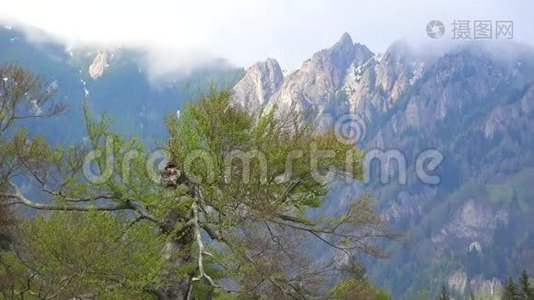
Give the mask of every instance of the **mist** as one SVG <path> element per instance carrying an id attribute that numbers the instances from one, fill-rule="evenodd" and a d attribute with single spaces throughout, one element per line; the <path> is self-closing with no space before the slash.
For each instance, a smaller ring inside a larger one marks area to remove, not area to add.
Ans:
<path id="1" fill-rule="evenodd" d="M 397 1 L 378 0 L 373 2 L 348 0 L 332 1 L 321 0 L 311 1 L 300 1 L 265 0 L 255 1 L 237 0 L 225 2 L 204 0 L 188 2 L 166 0 L 155 2 L 142 1 L 114 2 L 99 0 L 80 2 L 57 0 L 45 1 L 21 0 L 17 1 L 1 1 L 0 6 L 0 23 L 24 27 L 37 40 L 47 36 L 68 46 L 90 45 L 98 48 L 123 47 L 146 49 L 151 73 L 156 74 L 187 72 L 199 66 L 209 65 L 218 59 L 223 59 L 236 66 L 245 67 L 269 57 L 277 58 L 283 68 L 290 71 L 297 68 L 316 51 L 330 46 L 345 32 L 350 33 L 354 41 L 367 45 L 373 52 L 384 52 L 391 43 L 400 39 L 406 39 L 412 44 L 422 44 L 437 48 L 445 44 L 443 40 L 450 40 L 450 24 L 456 19 L 481 20 L 509 20 L 514 22 L 514 42 L 533 44 L 534 37 L 528 32 L 534 25 L 534 19 L 530 16 L 534 8 L 533 1 L 519 0 L 506 2 L 494 0 L 484 1 L 435 1 L 430 5 L 423 0 Z M 441 20 L 448 28 L 442 41 L 432 40 L 426 35 L 425 26 L 431 20 Z M 29 28 L 42 29 L 43 34 Z"/>

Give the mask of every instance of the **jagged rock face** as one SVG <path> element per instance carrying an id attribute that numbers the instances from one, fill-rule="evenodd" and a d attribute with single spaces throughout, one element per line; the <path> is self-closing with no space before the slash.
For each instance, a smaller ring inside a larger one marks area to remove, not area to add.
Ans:
<path id="1" fill-rule="evenodd" d="M 456 292 L 463 293 L 465 292 L 468 282 L 468 277 L 466 273 L 461 271 L 457 271 L 449 275 L 449 276 L 447 281 L 449 289 L 450 289 Z"/>
<path id="2" fill-rule="evenodd" d="M 248 110 L 253 111 L 266 104 L 269 99 L 280 87 L 283 81 L 283 74 L 278 62 L 274 59 L 268 59 L 264 62 L 259 62 L 248 69 L 245 75 L 233 88 L 235 102 Z"/>
<path id="3" fill-rule="evenodd" d="M 371 278 L 391 287 L 393 294 L 400 297 L 406 290 L 406 286 L 395 284 L 409 280 L 418 281 L 415 273 L 426 274 L 426 280 L 451 252 L 457 257 L 452 265 L 467 268 L 466 256 L 476 254 L 493 263 L 467 271 L 450 269 L 438 286 L 446 282 L 457 292 L 475 291 L 483 295 L 496 295 L 500 294 L 499 270 L 522 267 L 521 262 L 515 258 L 500 267 L 498 261 L 503 256 L 495 252 L 497 238 L 502 239 L 517 231 L 517 243 L 527 235 L 534 246 L 534 235 L 529 235 L 527 228 L 534 230 L 534 219 L 527 213 L 534 211 L 534 188 L 520 183 L 534 181 L 534 169 L 529 169 L 534 163 L 534 50 L 507 45 L 506 55 L 501 55 L 501 44 L 492 49 L 486 44 L 465 44 L 445 52 L 419 52 L 403 42 L 394 43 L 383 56 L 375 55 L 364 46 L 352 42 L 350 36 L 345 35 L 333 47 L 318 52 L 299 69 L 288 76 L 282 82 L 241 84 L 239 90 L 251 85 L 250 92 L 242 91 L 236 92 L 236 101 L 247 98 L 267 107 L 275 105 L 283 109 L 294 107 L 321 122 L 329 115 L 331 121 L 319 123 L 330 127 L 337 116 L 351 112 L 363 116 L 367 129 L 365 138 L 357 144 L 364 149 L 397 150 L 404 155 L 408 169 L 408 184 L 398 186 L 374 184 L 363 185 L 354 190 L 335 190 L 336 197 L 344 199 L 366 191 L 379 198 L 383 218 L 399 229 L 409 231 L 416 243 L 409 255 L 404 252 L 375 268 L 369 268 Z M 438 185 L 425 185 L 415 175 L 415 159 L 425 149 L 438 149 L 445 159 L 436 173 L 442 178 Z M 526 259 L 515 251 L 513 242 L 508 241 L 510 255 Z M 251 78 L 269 78 L 266 71 Z M 332 211 L 340 208 L 334 205 L 323 209 Z M 255 88 L 259 86 L 278 86 L 272 89 Z M 520 225 L 513 225 L 515 219 L 523 220 Z M 411 286 L 417 290 L 423 286 Z M 258 72 L 251 68 L 248 73 Z M 534 264 L 529 272 L 534 272 Z M 532 262 L 534 257 L 527 255 Z"/>
<path id="4" fill-rule="evenodd" d="M 503 286 L 501 282 L 498 278 L 484 279 L 479 275 L 474 278 L 470 280 L 470 289 L 475 292 L 479 295 L 494 297 L 495 296 L 499 296 L 502 294 Z"/>
<path id="5" fill-rule="evenodd" d="M 369 60 L 373 55 L 366 46 L 358 44 L 354 44 L 351 38 L 348 34 L 344 34 L 340 40 L 333 47 L 321 51 L 313 55 L 313 57 L 305 62 L 301 68 L 289 75 L 280 88 L 270 99 L 269 105 L 276 105 L 282 110 L 288 109 L 293 106 L 300 111 L 304 111 L 311 114 L 319 114 L 340 90 L 346 76 L 348 68 L 353 64 L 359 65 Z"/>
<path id="6" fill-rule="evenodd" d="M 501 295 L 502 291 L 502 285 L 498 278 L 484 279 L 480 276 L 476 276 L 470 280 L 467 273 L 460 270 L 457 270 L 449 275 L 447 282 L 448 288 L 458 294 L 466 294 L 470 292 L 477 295 L 483 299 L 488 298 L 492 298 L 495 296 Z"/>
<path id="7" fill-rule="evenodd" d="M 282 111 L 294 108 L 300 111 L 304 111 L 315 116 L 325 109 L 336 94 L 340 92 L 351 65 L 361 65 L 373 58 L 373 53 L 366 47 L 360 44 L 354 44 L 349 34 L 344 34 L 338 42 L 332 47 L 318 52 L 310 59 L 305 62 L 301 68 L 284 78 L 277 62 L 273 59 L 251 66 L 244 77 L 234 88 L 234 103 L 238 103 L 252 110 L 256 110 L 263 106 L 268 107 L 276 106 Z"/>
<path id="8" fill-rule="evenodd" d="M 464 49 L 455 53 L 451 53 L 440 58 L 433 64 L 427 67 L 424 79 L 416 81 L 419 85 L 416 89 L 412 89 L 410 84 L 398 84 L 396 90 L 403 90 L 404 103 L 395 109 L 387 123 L 382 125 L 378 133 L 368 143 L 368 147 L 396 147 L 402 138 L 399 133 L 416 130 L 429 138 L 429 142 L 434 135 L 437 125 L 452 119 L 460 118 L 471 111 L 484 107 L 486 102 L 499 100 L 491 99 L 498 89 L 512 84 L 514 80 L 514 69 L 504 65 L 494 64 L 487 58 L 474 53 L 469 49 Z M 396 88 L 394 84 L 390 94 Z M 374 117 L 379 117 L 375 110 Z M 393 96 L 388 99 L 395 99 Z M 491 132 L 491 128 L 486 131 Z"/>
<path id="9" fill-rule="evenodd" d="M 428 187 L 424 187 L 423 190 L 417 193 L 411 193 L 407 191 L 403 191 L 398 194 L 398 197 L 385 208 L 384 209 L 381 215 L 382 219 L 390 223 L 395 223 L 395 221 L 409 219 L 412 217 L 420 215 L 423 213 L 423 209 L 426 199 L 428 199 L 436 196 L 436 189 Z"/>
<path id="10" fill-rule="evenodd" d="M 334 117 L 351 112 L 356 112 L 371 120 L 378 114 L 387 111 L 406 89 L 417 81 L 423 73 L 428 62 L 427 57 L 420 57 L 414 54 L 412 49 L 404 42 L 394 43 L 383 56 L 372 53 L 366 46 L 353 42 L 351 37 L 345 33 L 337 43 L 330 48 L 322 50 L 314 54 L 311 59 L 305 61 L 302 67 L 283 79 L 278 64 L 275 60 L 270 59 L 265 62 L 256 64 L 249 69 L 244 77 L 234 88 L 234 102 L 242 105 L 251 111 L 263 106 L 270 107 L 275 105 L 282 111 L 292 108 L 313 116 L 328 114 Z"/>
<path id="11" fill-rule="evenodd" d="M 109 65 L 109 54 L 106 52 L 101 52 L 97 54 L 89 68 L 88 72 L 90 76 L 93 80 L 100 78 L 103 74 L 105 70 Z"/>
<path id="12" fill-rule="evenodd" d="M 428 62 L 427 57 L 420 57 L 415 55 L 413 50 L 404 42 L 397 42 L 390 47 L 383 56 L 375 56 L 362 64 L 357 65 L 353 64 L 345 79 L 344 90 L 348 97 L 350 105 L 352 111 L 364 116 L 368 120 L 372 120 L 377 115 L 385 112 L 390 109 L 395 102 L 409 86 L 413 85 L 422 75 Z"/>
<path id="13" fill-rule="evenodd" d="M 523 124 L 525 129 L 531 129 L 523 133 L 526 135 L 532 134 L 534 129 L 534 120 L 531 116 L 534 111 L 534 91 L 534 82 L 520 100 L 514 103 L 494 108 L 488 117 L 483 129 L 485 138 L 492 140 L 496 134 L 505 134 L 506 132 L 519 124 Z"/>
<path id="14" fill-rule="evenodd" d="M 451 222 L 444 227 L 439 233 L 432 237 L 432 239 L 436 244 L 443 243 L 449 237 L 468 240 L 481 240 L 485 245 L 490 244 L 494 231 L 499 223 L 504 224 L 508 223 L 508 212 L 501 209 L 494 210 L 487 206 L 470 199 L 464 203 L 462 207 L 456 212 L 454 217 Z"/>

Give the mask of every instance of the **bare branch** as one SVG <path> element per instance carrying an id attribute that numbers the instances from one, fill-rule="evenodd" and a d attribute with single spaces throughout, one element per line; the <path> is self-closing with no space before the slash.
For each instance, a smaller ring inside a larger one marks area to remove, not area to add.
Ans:
<path id="1" fill-rule="evenodd" d="M 204 242 L 203 244 L 201 233 L 201 228 L 199 218 L 199 210 L 195 201 L 192 206 L 194 225 L 195 238 L 198 246 L 198 264 L 199 276 L 192 278 L 192 281 L 198 281 L 204 278 L 214 287 L 220 288 L 220 286 L 216 284 L 212 278 L 205 272 L 203 261 L 203 255 L 212 255 L 205 251 Z"/>
<path id="2" fill-rule="evenodd" d="M 0 196 L 12 199 L 16 202 L 9 203 L 12 205 L 21 204 L 31 208 L 42 210 L 47 210 L 51 211 L 55 210 L 70 211 L 109 211 L 132 210 L 137 212 L 144 219 L 150 220 L 162 228 L 163 222 L 156 218 L 155 216 L 151 215 L 143 205 L 132 199 L 127 199 L 124 201 L 107 204 L 101 204 L 91 205 L 74 203 L 64 204 L 46 204 L 33 201 L 23 195 L 17 185 L 11 182 L 10 185 L 15 191 L 14 193 L 8 193 L 4 192 L 0 193 Z M 75 199 L 77 200 L 72 202 L 89 202 L 91 199 Z"/>
<path id="3" fill-rule="evenodd" d="M 133 209 L 129 203 L 119 203 L 96 205 L 77 205 L 71 204 L 67 205 L 55 204 L 46 204 L 33 201 L 27 198 L 21 193 L 19 188 L 15 184 L 11 183 L 9 184 L 15 189 L 15 193 L 0 193 L 0 197 L 1 196 L 13 199 L 17 201 L 16 204 L 22 204 L 28 207 L 41 210 L 56 210 L 79 211 L 88 211 L 92 210 L 107 211 L 116 211 L 120 210 Z"/>

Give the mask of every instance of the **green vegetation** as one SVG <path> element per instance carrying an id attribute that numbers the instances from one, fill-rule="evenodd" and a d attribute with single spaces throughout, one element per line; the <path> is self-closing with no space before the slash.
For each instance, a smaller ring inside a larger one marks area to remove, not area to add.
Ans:
<path id="1" fill-rule="evenodd" d="M 517 283 L 510 277 L 505 283 L 503 287 L 503 291 L 502 298 L 504 300 L 530 300 L 534 299 L 534 288 L 531 286 L 529 276 L 527 272 L 523 271 L 520 275 Z"/>
<path id="2" fill-rule="evenodd" d="M 448 291 L 446 287 L 444 286 L 442 286 L 440 293 L 438 297 L 438 300 L 449 300 L 451 299 Z"/>
<path id="3" fill-rule="evenodd" d="M 109 117 L 93 118 L 87 106 L 84 110 L 88 141 L 82 144 L 51 146 L 42 135 L 17 127 L 19 119 L 52 117 L 65 111 L 64 105 L 50 103 L 52 95 L 44 89 L 39 78 L 14 65 L 0 69 L 4 84 L 0 86 L 2 105 L 0 112 L 0 164 L 2 213 L 13 215 L 7 207 L 30 212 L 32 216 L 20 214 L 15 223 L 0 227 L 7 235 L 5 251 L 0 253 L 0 294 L 6 299 L 60 299 L 83 298 L 114 299 L 277 299 L 306 299 L 330 295 L 346 299 L 348 288 L 352 297 L 360 297 L 354 287 L 362 288 L 362 298 L 389 299 L 385 293 L 371 286 L 364 276 L 340 271 L 340 258 L 351 260 L 362 254 L 382 258 L 389 256 L 378 245 L 378 241 L 397 238 L 381 221 L 370 198 L 365 196 L 348 203 L 344 212 L 338 215 L 318 215 L 309 211 L 323 205 L 328 190 L 329 174 L 351 178 L 362 178 L 361 152 L 337 139 L 332 131 L 316 135 L 312 124 L 306 124 L 296 112 L 276 117 L 276 110 L 266 111 L 257 119 L 230 103 L 230 92 L 212 89 L 187 106 L 180 116 L 171 113 L 166 122 L 170 137 L 162 143 L 170 158 L 161 176 L 146 165 L 153 154 L 136 138 L 127 138 L 111 130 L 112 122 Z M 312 256 L 309 249 L 325 247 L 321 259 Z M 35 100 L 40 109 L 32 107 Z M 338 285 L 328 293 L 340 278 Z"/>
<path id="4" fill-rule="evenodd" d="M 363 300 L 390 300 L 392 299 L 386 292 L 371 285 L 365 275 L 365 270 L 357 263 L 351 263 L 345 270 L 346 278 L 338 282 L 335 287 L 330 290 L 329 295 L 329 299 L 350 300 L 357 298 Z"/>

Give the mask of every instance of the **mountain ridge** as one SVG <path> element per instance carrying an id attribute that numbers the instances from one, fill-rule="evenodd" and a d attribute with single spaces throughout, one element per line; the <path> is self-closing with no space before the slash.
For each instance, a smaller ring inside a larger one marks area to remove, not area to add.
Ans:
<path id="1" fill-rule="evenodd" d="M 534 179 L 534 145 L 529 138 L 534 132 L 534 52 L 531 48 L 516 44 L 465 43 L 443 52 L 428 53 L 412 47 L 405 41 L 394 42 L 381 58 L 353 40 L 348 34 L 343 34 L 340 40 L 332 47 L 317 52 L 297 70 L 285 77 L 278 90 L 260 105 L 246 109 L 258 110 L 275 105 L 281 109 L 295 107 L 318 122 L 321 127 L 332 127 L 338 118 L 352 114 L 365 122 L 365 134 L 356 144 L 364 150 L 397 151 L 406 159 L 408 183 L 404 185 L 396 183 L 381 184 L 376 176 L 367 185 L 347 186 L 335 190 L 333 198 L 342 198 L 369 192 L 379 201 L 383 217 L 400 230 L 410 232 L 412 246 L 410 250 L 402 246 L 392 246 L 393 258 L 384 262 L 367 262 L 371 277 L 393 292 L 396 297 L 410 299 L 410 295 L 424 288 L 435 294 L 445 282 L 453 294 L 462 297 L 471 291 L 483 297 L 495 297 L 500 294 L 501 283 L 511 271 L 517 273 L 523 268 L 534 273 L 534 265 L 524 262 L 534 260 L 529 251 L 534 248 L 534 236 L 528 229 L 534 227 L 534 221 L 526 221 L 520 225 L 515 220 L 530 220 L 534 210 L 534 200 L 531 188 L 521 184 Z M 414 163 L 418 154 L 427 149 L 435 149 L 445 157 L 436 172 L 442 178 L 438 185 L 424 184 L 417 179 Z M 371 174 L 385 172 L 393 178 L 400 172 L 390 162 L 372 169 Z M 236 98 L 243 93 L 244 86 L 238 83 L 234 88 Z M 517 250 L 513 245 L 522 245 L 523 252 Z"/>
<path id="2" fill-rule="evenodd" d="M 13 30 L 0 30 L 0 62 L 20 64 L 56 83 L 58 100 L 73 104 L 72 113 L 57 119 L 53 124 L 45 122 L 30 125 L 52 137 L 54 141 L 81 140 L 84 134 L 74 129 L 83 127 L 80 106 L 85 99 L 95 111 L 116 115 L 120 130 L 137 133 L 144 139 L 164 134 L 163 119 L 169 111 L 175 111 L 213 81 L 234 89 L 234 103 L 254 112 L 276 105 L 281 109 L 298 108 L 324 127 L 332 127 L 342 116 L 351 115 L 364 122 L 366 128 L 356 145 L 364 150 L 397 151 L 406 159 L 407 184 L 400 184 L 395 179 L 399 172 L 394 163 L 374 166 L 369 183 L 356 185 L 334 184 L 328 209 L 333 211 L 351 197 L 367 192 L 376 198 L 383 217 L 398 230 L 410 233 L 409 245 L 389 245 L 393 257 L 385 261 L 365 261 L 370 277 L 398 298 L 407 298 L 424 288 L 434 294 L 445 282 L 456 296 L 466 295 L 471 291 L 487 299 L 500 293 L 499 281 L 524 269 L 534 274 L 534 197 L 534 188 L 530 183 L 534 178 L 534 92 L 534 51 L 530 48 L 514 44 L 469 43 L 441 52 L 426 52 L 401 41 L 393 43 L 383 55 L 376 54 L 344 33 L 337 43 L 312 55 L 299 69 L 285 76 L 278 62 L 272 58 L 257 63 L 245 70 L 238 68 L 201 70 L 182 80 L 167 78 L 158 87 L 154 86 L 135 53 L 112 51 L 107 58 L 98 60 L 94 68 L 99 77 L 92 79 L 89 69 L 102 49 L 68 49 L 57 43 L 35 45 Z M 441 177 L 440 184 L 426 184 L 417 179 L 415 162 L 418 154 L 427 149 L 437 150 L 444 156 L 443 161 L 433 174 Z M 392 178 L 386 185 L 380 182 L 380 172 L 384 172 Z"/>

